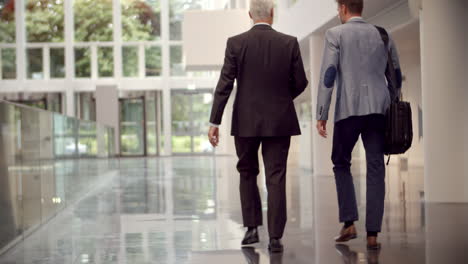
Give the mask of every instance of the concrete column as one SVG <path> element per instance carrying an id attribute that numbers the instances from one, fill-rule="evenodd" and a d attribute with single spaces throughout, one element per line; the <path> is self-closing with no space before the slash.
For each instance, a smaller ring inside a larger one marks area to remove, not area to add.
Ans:
<path id="1" fill-rule="evenodd" d="M 468 161 L 467 119 L 468 108 L 466 101 L 468 94 L 466 79 L 468 66 L 468 53 L 466 49 L 468 42 L 465 17 L 468 10 L 468 2 L 464 0 L 441 1 L 435 0 L 422 0 L 421 23 L 422 96 L 423 110 L 425 174 L 425 199 L 428 203 L 425 211 L 426 221 L 426 263 L 455 263 L 467 258 L 466 246 L 468 242 L 465 233 L 468 215 L 461 205 L 456 203 L 468 203 Z"/>
<path id="2" fill-rule="evenodd" d="M 73 87 L 68 87 L 65 93 L 64 92 L 65 98 L 65 102 L 66 100 L 65 107 L 66 105 L 65 114 L 66 115 L 70 117 L 75 117 L 75 105 L 74 92 L 72 88 Z"/>
<path id="3" fill-rule="evenodd" d="M 114 139 L 115 153 L 120 154 L 120 147 L 119 114 L 119 94 L 118 90 L 116 86 L 96 86 L 96 119 L 97 123 L 105 125 L 114 128 Z"/>
<path id="4" fill-rule="evenodd" d="M 114 44 L 113 48 L 114 62 L 114 78 L 119 81 L 122 77 L 122 20 L 122 9 L 120 0 L 113 0 L 113 34 Z"/>
<path id="5" fill-rule="evenodd" d="M 21 84 L 26 78 L 27 59 L 26 56 L 26 41 L 25 4 L 24 0 L 15 0 L 15 9 L 16 31 L 16 69 L 17 79 Z"/>
<path id="6" fill-rule="evenodd" d="M 424 140 L 425 176 L 425 198 L 427 202 L 456 203 L 468 202 L 468 171 L 467 164 L 468 156 L 467 139 L 468 107 L 466 103 L 468 96 L 468 89 L 466 80 L 468 65 L 467 48 L 468 44 L 465 15 L 468 10 L 468 2 L 464 0 L 441 1 L 437 0 L 424 0 L 422 4 L 421 27 L 422 92 Z"/>
<path id="7" fill-rule="evenodd" d="M 162 40 L 162 75 L 163 83 L 162 81 L 163 89 L 162 93 L 163 119 L 164 149 L 159 155 L 164 156 L 172 155 L 172 117 L 171 108 L 172 110 L 171 101 L 171 89 L 169 80 L 170 78 L 170 52 L 169 41 L 170 37 L 169 26 L 169 0 L 162 0 L 161 3 L 161 12 L 162 30 L 161 34 Z"/>
<path id="8" fill-rule="evenodd" d="M 326 175 L 333 176 L 333 166 L 331 160 L 332 140 L 334 121 L 334 112 L 335 92 L 334 94 L 329 113 L 329 120 L 327 126 L 329 137 L 325 139 L 319 136 L 316 130 L 315 126 L 317 98 L 318 85 L 320 80 L 320 71 L 324 45 L 324 34 L 315 34 L 310 37 L 310 61 L 311 77 L 310 79 L 312 95 L 312 115 L 313 119 L 312 126 L 312 145 L 313 167 L 314 175 L 319 176 Z"/>
<path id="9" fill-rule="evenodd" d="M 65 36 L 65 76 L 67 84 L 72 84 L 74 77 L 75 71 L 74 46 L 73 48 L 74 38 L 74 29 L 73 6 L 73 1 L 65 1 L 64 4 L 65 19 L 64 23 L 65 31 L 64 38 Z M 72 117 L 76 116 L 75 110 L 74 89 L 73 85 L 68 85 L 64 89 L 63 97 L 65 102 L 65 108 L 63 112 L 67 115 Z"/>

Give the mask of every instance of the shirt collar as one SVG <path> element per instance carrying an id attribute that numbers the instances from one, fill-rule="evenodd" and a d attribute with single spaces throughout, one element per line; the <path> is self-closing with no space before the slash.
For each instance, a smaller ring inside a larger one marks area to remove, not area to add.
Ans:
<path id="1" fill-rule="evenodd" d="M 267 23 L 261 22 L 260 23 L 256 23 L 252 26 L 262 25 L 266 25 L 271 27 L 271 25 Z"/>
<path id="2" fill-rule="evenodd" d="M 355 17 L 351 17 L 347 22 L 354 21 L 363 21 L 364 19 L 360 16 L 353 16 Z"/>

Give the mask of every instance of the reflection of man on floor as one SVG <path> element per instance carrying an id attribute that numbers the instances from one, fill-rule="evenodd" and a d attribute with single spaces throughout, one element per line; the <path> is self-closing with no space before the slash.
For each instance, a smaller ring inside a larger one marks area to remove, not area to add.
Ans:
<path id="1" fill-rule="evenodd" d="M 247 262 L 247 264 L 259 264 L 260 262 L 260 257 L 259 253 L 256 252 L 254 247 L 244 247 L 243 246 L 242 251 Z M 269 259 L 270 257 L 270 264 L 282 264 L 283 262 L 283 253 L 276 253 L 274 254 L 270 254 Z"/>

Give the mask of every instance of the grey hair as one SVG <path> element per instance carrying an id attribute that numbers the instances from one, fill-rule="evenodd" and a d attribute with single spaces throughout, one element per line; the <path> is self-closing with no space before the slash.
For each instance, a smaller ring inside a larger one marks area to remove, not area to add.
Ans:
<path id="1" fill-rule="evenodd" d="M 250 13 L 254 21 L 255 20 L 262 20 L 267 19 L 271 17 L 271 11 L 274 7 L 274 3 L 273 0 L 251 0 L 250 5 Z"/>

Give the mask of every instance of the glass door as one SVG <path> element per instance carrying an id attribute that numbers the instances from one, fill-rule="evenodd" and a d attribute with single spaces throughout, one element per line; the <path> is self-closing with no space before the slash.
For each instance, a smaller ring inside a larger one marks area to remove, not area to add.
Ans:
<path id="1" fill-rule="evenodd" d="M 211 90 L 200 90 L 192 91 L 184 90 L 182 91 L 172 91 L 172 143 L 173 153 L 178 154 L 209 153 L 213 153 L 213 149 L 206 137 L 209 125 L 208 121 L 213 97 Z"/>
<path id="2" fill-rule="evenodd" d="M 121 154 L 123 156 L 147 156 L 146 141 L 146 117 L 145 100 L 143 96 L 139 98 L 130 98 L 120 99 L 120 132 Z"/>

